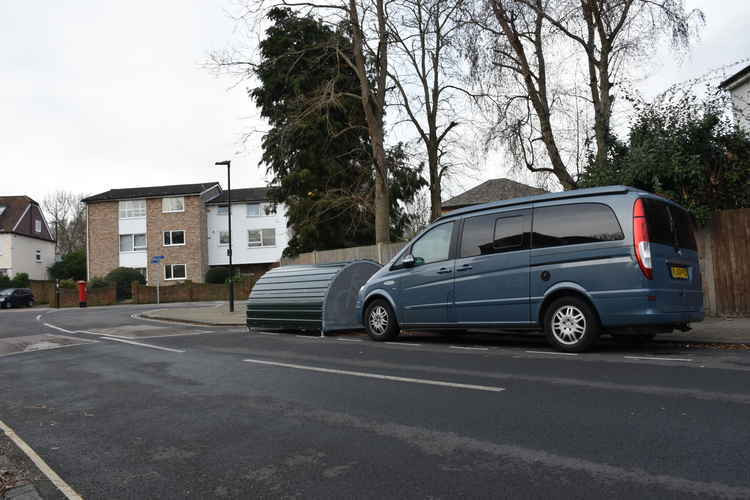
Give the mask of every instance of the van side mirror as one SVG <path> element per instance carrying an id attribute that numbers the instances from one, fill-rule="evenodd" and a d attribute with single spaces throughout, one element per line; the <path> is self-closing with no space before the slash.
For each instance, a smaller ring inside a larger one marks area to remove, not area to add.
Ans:
<path id="1" fill-rule="evenodd" d="M 403 267 L 408 268 L 414 267 L 416 263 L 415 258 L 410 253 L 403 258 L 401 263 Z"/>

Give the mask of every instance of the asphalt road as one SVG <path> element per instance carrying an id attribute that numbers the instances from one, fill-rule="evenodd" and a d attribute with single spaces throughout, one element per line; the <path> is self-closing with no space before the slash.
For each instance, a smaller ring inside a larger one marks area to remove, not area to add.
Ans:
<path id="1" fill-rule="evenodd" d="M 236 328 L 196 327 L 141 320 L 136 314 L 153 306 L 120 306 L 82 310 L 0 310 L 0 420 L 15 430 L 69 485 L 85 498 L 573 498 L 750 498 L 750 351 L 691 349 L 661 344 L 631 350 L 603 342 L 596 352 L 578 355 L 554 354 L 540 338 L 407 336 L 398 342 L 379 345 L 358 334 L 327 337 L 255 334 Z M 61 496 L 45 489 L 44 496 Z"/>

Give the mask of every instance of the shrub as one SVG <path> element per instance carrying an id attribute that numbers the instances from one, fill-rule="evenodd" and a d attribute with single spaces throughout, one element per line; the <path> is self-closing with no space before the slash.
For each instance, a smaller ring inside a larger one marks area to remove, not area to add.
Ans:
<path id="1" fill-rule="evenodd" d="M 117 291 L 117 299 L 120 300 L 132 298 L 132 282 L 138 282 L 142 284 L 146 283 L 144 276 L 138 270 L 131 268 L 120 267 L 111 271 L 105 278 L 108 281 L 115 284 Z"/>
<path id="2" fill-rule="evenodd" d="M 212 268 L 207 271 L 205 277 L 205 282 L 208 283 L 221 284 L 226 283 L 229 278 L 230 274 L 228 268 L 220 267 L 215 267 L 217 268 Z"/>
<path id="3" fill-rule="evenodd" d="M 9 277 L 2 275 L 4 276 L 0 276 L 0 289 L 10 288 L 12 286 L 11 284 L 11 280 Z"/>
<path id="4" fill-rule="evenodd" d="M 62 260 L 49 267 L 49 273 L 52 279 L 61 279 L 81 280 L 86 279 L 86 255 L 84 251 L 77 251 L 69 253 L 62 257 Z"/>
<path id="5" fill-rule="evenodd" d="M 95 277 L 90 280 L 88 284 L 88 288 L 94 289 L 97 288 L 103 288 L 111 286 L 111 284 L 107 279 L 100 277 Z"/>
<path id="6" fill-rule="evenodd" d="M 30 285 L 30 281 L 29 277 L 27 273 L 17 273 L 14 278 L 10 281 L 11 287 L 18 288 L 28 288 Z"/>
<path id="7" fill-rule="evenodd" d="M 59 284 L 60 288 L 73 289 L 77 287 L 77 282 L 71 279 L 64 279 L 59 281 Z"/>

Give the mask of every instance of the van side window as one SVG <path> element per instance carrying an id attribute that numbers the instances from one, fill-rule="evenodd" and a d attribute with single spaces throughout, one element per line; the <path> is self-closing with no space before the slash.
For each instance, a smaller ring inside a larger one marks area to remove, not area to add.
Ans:
<path id="1" fill-rule="evenodd" d="M 689 213 L 682 209 L 668 204 L 659 200 L 648 198 L 644 199 L 647 217 L 650 240 L 655 243 L 693 250 L 697 250 L 692 219 Z"/>
<path id="2" fill-rule="evenodd" d="M 584 203 L 534 208 L 532 243 L 533 248 L 542 248 L 576 244 L 612 241 L 624 239 L 624 235 L 613 211 L 606 205 L 595 203 Z"/>
<path id="3" fill-rule="evenodd" d="M 432 262 L 436 262 L 449 259 L 451 240 L 454 223 L 450 222 L 435 227 L 427 232 L 417 241 L 413 244 L 411 252 L 417 264 L 427 264 Z"/>
<path id="4" fill-rule="evenodd" d="M 499 214 L 486 215 L 468 218 L 464 221 L 460 255 L 462 258 L 510 251 L 523 248 L 524 239 L 524 223 L 525 219 L 524 215 L 507 216 L 503 217 Z"/>

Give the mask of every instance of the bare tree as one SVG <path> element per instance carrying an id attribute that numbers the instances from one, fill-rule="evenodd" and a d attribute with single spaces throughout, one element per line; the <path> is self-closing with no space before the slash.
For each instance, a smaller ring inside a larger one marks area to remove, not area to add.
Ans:
<path id="1" fill-rule="evenodd" d="M 58 190 L 45 196 L 41 205 L 44 212 L 51 225 L 51 229 L 56 240 L 56 255 L 65 255 L 71 252 L 85 250 L 85 205 L 81 201 L 86 195 L 62 190 Z"/>
<path id="2" fill-rule="evenodd" d="M 441 184 L 448 165 L 440 159 L 445 154 L 444 141 L 448 135 L 459 123 L 453 101 L 468 92 L 457 84 L 460 62 L 457 56 L 456 37 L 463 24 L 461 5 L 464 0 L 396 0 L 394 13 L 389 20 L 389 27 L 394 45 L 394 55 L 402 64 L 392 64 L 388 71 L 390 79 L 397 91 L 400 104 L 426 150 L 429 179 L 431 221 L 441 216 Z"/>
<path id="3" fill-rule="evenodd" d="M 697 10 L 687 11 L 683 0 L 479 0 L 471 5 L 475 32 L 468 39 L 475 43 L 471 59 L 475 67 L 485 68 L 474 75 L 486 76 L 488 71 L 500 75 L 495 81 L 504 86 L 505 94 L 498 100 L 496 136 L 504 140 L 515 157 L 530 171 L 553 173 L 565 190 L 576 187 L 576 176 L 569 167 L 570 156 L 581 159 L 580 136 L 574 132 L 575 147 L 565 146 L 568 138 L 561 128 L 569 127 L 572 116 L 581 125 L 593 123 L 593 136 L 587 132 L 582 142 L 595 145 L 595 162 L 606 162 L 607 148 L 610 141 L 612 113 L 616 87 L 628 73 L 628 65 L 652 54 L 663 34 L 669 34 L 675 48 L 686 49 L 698 23 L 703 21 L 703 14 Z M 586 68 L 581 71 L 576 70 L 579 62 Z M 578 91 L 587 87 L 588 95 Z M 485 45 L 475 44 L 479 40 L 485 40 Z"/>

